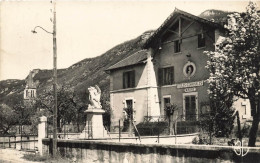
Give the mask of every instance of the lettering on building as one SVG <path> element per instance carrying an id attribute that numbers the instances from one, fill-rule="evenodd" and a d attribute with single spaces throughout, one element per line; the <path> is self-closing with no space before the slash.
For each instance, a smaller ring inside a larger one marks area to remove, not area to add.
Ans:
<path id="1" fill-rule="evenodd" d="M 189 92 L 195 92 L 196 90 L 196 88 L 194 87 L 190 88 L 186 88 L 185 87 L 184 92 L 188 93 Z"/>
<path id="2" fill-rule="evenodd" d="M 203 81 L 199 81 L 197 82 L 185 83 L 177 84 L 177 88 L 185 88 L 194 87 L 203 86 Z"/>

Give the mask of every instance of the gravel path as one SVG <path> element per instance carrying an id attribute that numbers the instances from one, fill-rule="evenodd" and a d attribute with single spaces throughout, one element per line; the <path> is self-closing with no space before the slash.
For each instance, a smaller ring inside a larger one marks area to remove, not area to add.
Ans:
<path id="1" fill-rule="evenodd" d="M 22 158 L 23 156 L 26 152 L 24 151 L 20 151 L 13 149 L 1 149 L 0 147 L 0 163 L 44 163 L 42 162 L 36 162 L 28 161 Z"/>

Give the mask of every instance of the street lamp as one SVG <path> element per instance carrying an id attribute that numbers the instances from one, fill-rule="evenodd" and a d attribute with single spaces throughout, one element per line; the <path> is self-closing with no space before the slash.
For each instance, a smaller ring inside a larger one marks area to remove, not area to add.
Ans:
<path id="1" fill-rule="evenodd" d="M 33 34 L 37 33 L 36 30 L 38 28 L 39 28 L 45 31 L 46 33 L 54 35 L 53 36 L 53 85 L 54 103 L 53 121 L 53 157 L 56 157 L 57 153 L 57 52 L 56 35 L 56 3 L 54 0 L 53 5 L 54 8 L 53 13 L 53 32 L 50 32 L 44 29 L 44 28 L 40 26 L 36 26 L 32 32 Z"/>

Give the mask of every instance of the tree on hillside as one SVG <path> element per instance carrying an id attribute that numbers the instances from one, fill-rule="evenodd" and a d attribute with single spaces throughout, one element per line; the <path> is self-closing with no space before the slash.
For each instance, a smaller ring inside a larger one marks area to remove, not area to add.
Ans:
<path id="1" fill-rule="evenodd" d="M 250 102 L 251 108 L 251 113 L 253 117 L 253 120 L 249 135 L 249 146 L 255 146 L 255 145 L 260 117 L 260 16 L 257 12 L 256 4 L 250 2 L 247 8 L 246 13 L 240 14 L 236 13 L 229 16 L 229 21 L 233 22 L 226 26 L 228 34 L 224 41 L 218 46 L 214 52 L 205 52 L 210 58 L 207 64 L 207 67 L 210 72 L 209 85 L 209 93 L 211 97 L 221 96 L 222 99 L 233 97 L 248 98 Z"/>
<path id="2" fill-rule="evenodd" d="M 65 86 L 59 86 L 57 90 L 57 126 L 60 133 L 61 129 L 65 124 L 73 122 L 77 124 L 79 131 L 79 124 L 83 123 L 84 121 L 84 114 L 85 106 L 78 97 L 73 89 L 71 89 Z M 54 101 L 53 94 L 53 92 L 51 88 L 46 90 L 40 95 L 39 95 L 36 103 L 38 108 L 47 110 L 49 112 L 49 116 L 53 114 Z"/>

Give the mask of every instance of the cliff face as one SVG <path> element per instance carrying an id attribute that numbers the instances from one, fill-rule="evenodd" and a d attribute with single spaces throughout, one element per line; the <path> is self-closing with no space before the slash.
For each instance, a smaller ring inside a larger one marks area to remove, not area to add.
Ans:
<path id="1" fill-rule="evenodd" d="M 141 47 L 145 41 L 151 35 L 153 31 L 148 31 L 136 38 L 118 45 L 99 56 L 94 58 L 87 58 L 65 69 L 59 69 L 57 75 L 58 81 L 58 85 L 66 85 L 70 87 L 75 89 L 76 93 L 83 99 L 87 102 L 88 92 L 86 91 L 89 86 L 93 86 L 96 84 L 101 88 L 102 92 L 102 98 L 103 102 L 109 101 L 109 74 L 106 74 L 104 70 L 110 66 L 141 49 Z M 0 81 L 0 104 L 4 103 L 10 106 L 12 106 L 19 102 L 23 100 L 23 91 L 26 85 L 27 76 L 26 80 L 8 80 Z M 41 94 L 45 90 L 52 87 L 52 77 L 53 73 L 52 70 L 48 70 L 34 69 L 32 72 L 32 77 L 37 86 L 37 94 Z"/>

